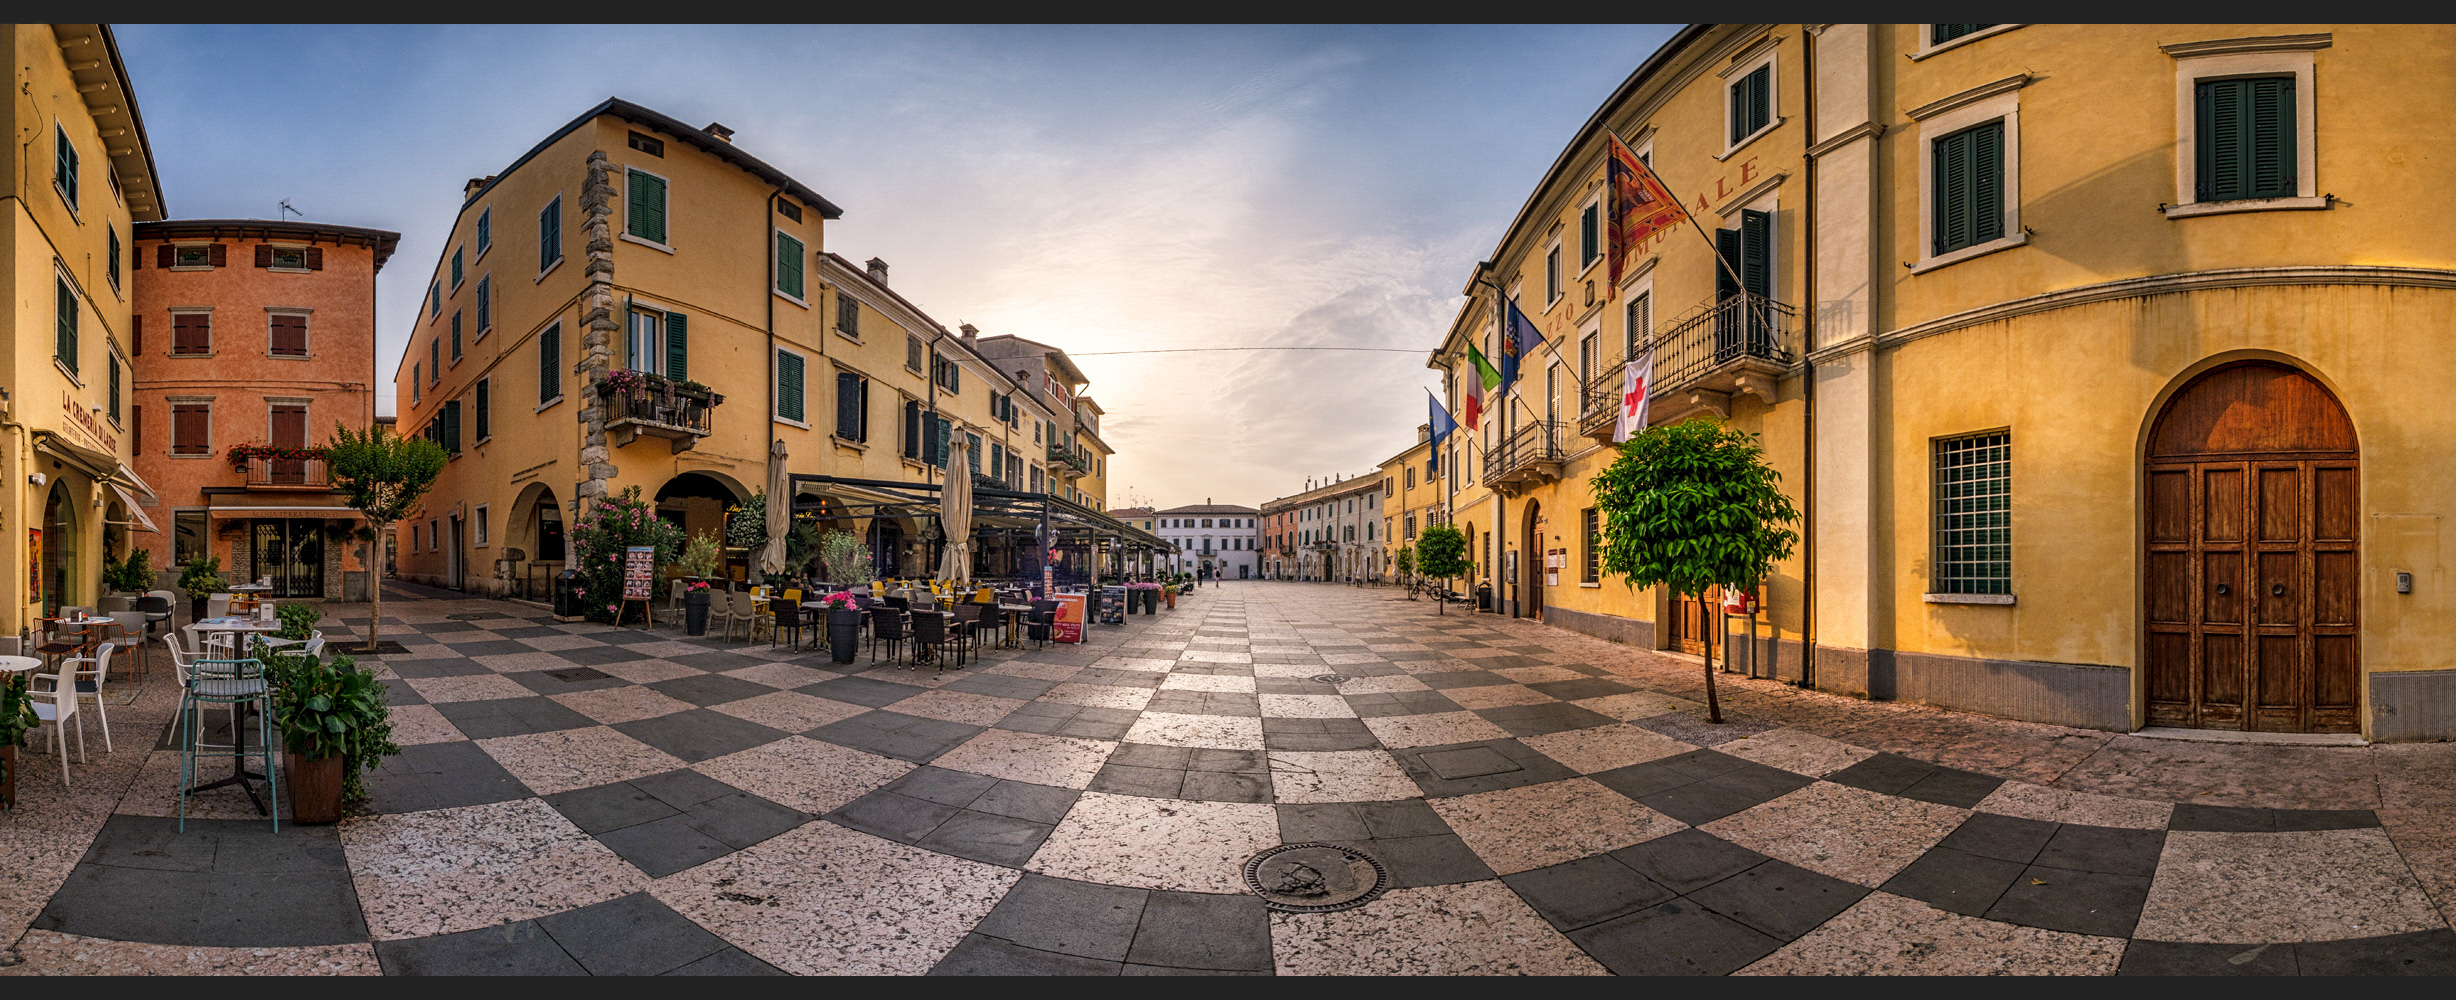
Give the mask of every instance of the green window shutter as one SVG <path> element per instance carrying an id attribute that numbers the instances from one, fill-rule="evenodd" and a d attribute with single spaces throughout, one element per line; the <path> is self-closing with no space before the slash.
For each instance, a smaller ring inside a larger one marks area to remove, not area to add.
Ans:
<path id="1" fill-rule="evenodd" d="M 848 440 L 859 440 L 862 415 L 862 389 L 860 377 L 852 373 L 839 371 L 836 377 L 836 436 Z"/>
<path id="2" fill-rule="evenodd" d="M 1730 86 L 1730 130 L 1729 143 L 1734 145 L 1770 124 L 1770 65 L 1751 72 Z"/>
<path id="3" fill-rule="evenodd" d="M 2199 82 L 2195 88 L 2197 124 L 2196 147 L 2196 200 L 2217 201 L 2288 197 L 2298 193 L 2293 77 L 2273 77 Z"/>
<path id="4" fill-rule="evenodd" d="M 444 404 L 442 429 L 446 450 L 457 455 L 461 450 L 461 405 L 459 400 L 451 400 Z"/>
<path id="5" fill-rule="evenodd" d="M 490 437 L 490 379 L 480 379 L 475 388 L 475 439 L 481 441 Z"/>
<path id="6" fill-rule="evenodd" d="M 117 357 L 115 355 L 107 357 L 108 369 L 108 414 L 115 423 L 120 420 L 121 412 L 120 405 L 122 386 L 121 368 Z"/>
<path id="7" fill-rule="evenodd" d="M 969 471 L 976 476 L 981 473 L 981 441 L 978 435 L 967 433 L 966 437 L 968 445 L 968 456 Z"/>
<path id="8" fill-rule="evenodd" d="M 2003 122 L 1991 122 L 1936 140 L 1932 145 L 1934 254 L 1941 254 L 2003 238 L 2004 159 Z"/>
<path id="9" fill-rule="evenodd" d="M 538 401 L 541 406 L 561 396 L 560 381 L 560 344 L 561 330 L 558 324 L 546 329 L 540 336 L 538 342 Z"/>
<path id="10" fill-rule="evenodd" d="M 1598 218 L 1599 208 L 1589 207 L 1581 212 L 1580 227 L 1581 264 L 1592 261 L 1600 255 L 1599 243 Z"/>
<path id="11" fill-rule="evenodd" d="M 627 231 L 630 235 L 659 244 L 667 244 L 667 190 L 666 181 L 633 169 L 627 176 Z"/>
<path id="12" fill-rule="evenodd" d="M 804 246 L 798 239 L 779 232 L 776 236 L 776 289 L 796 299 L 804 299 Z"/>
<path id="13" fill-rule="evenodd" d="M 538 267 L 541 272 L 561 258 L 561 201 L 559 197 L 551 201 L 539 214 L 539 250 Z"/>
<path id="14" fill-rule="evenodd" d="M 667 313 L 665 323 L 665 374 L 671 379 L 688 380 L 688 317 L 679 313 Z"/>
<path id="15" fill-rule="evenodd" d="M 1930 45 L 1937 45 L 1963 37 L 1994 26 L 1994 24 L 1930 24 Z"/>
<path id="16" fill-rule="evenodd" d="M 79 304 L 76 294 L 64 280 L 55 280 L 56 289 L 55 302 L 55 355 L 73 375 L 79 369 Z"/>
<path id="17" fill-rule="evenodd" d="M 777 375 L 778 379 L 777 416 L 798 422 L 805 420 L 804 391 L 805 360 L 799 355 L 779 350 L 777 354 Z"/>
<path id="18" fill-rule="evenodd" d="M 1728 230 L 1716 229 L 1715 240 L 1718 253 L 1726 266 L 1718 265 L 1715 269 L 1715 293 L 1717 301 L 1735 296 L 1741 291 L 1741 285 L 1734 280 L 1732 272 L 1742 266 L 1743 238 L 1740 230 Z"/>
<path id="19" fill-rule="evenodd" d="M 1773 250 L 1771 244 L 1771 213 L 1752 210 L 1742 210 L 1742 249 L 1740 270 L 1744 288 L 1748 292 L 1761 296 L 1771 297 L 1771 270 Z"/>
<path id="20" fill-rule="evenodd" d="M 476 243 L 482 255 L 491 245 L 491 208 L 482 212 L 476 223 Z"/>

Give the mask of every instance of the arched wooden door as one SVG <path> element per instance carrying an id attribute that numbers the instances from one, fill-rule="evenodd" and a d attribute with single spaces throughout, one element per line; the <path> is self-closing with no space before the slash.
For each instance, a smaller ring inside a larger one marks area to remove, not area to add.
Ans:
<path id="1" fill-rule="evenodd" d="M 2332 394 L 2308 375 L 2283 365 L 2259 362 L 2224 366 L 2200 376 L 2168 402 L 2152 430 L 2146 463 L 2146 708 L 2150 725 L 2284 732 L 2358 732 L 2358 448 L 2350 419 Z"/>

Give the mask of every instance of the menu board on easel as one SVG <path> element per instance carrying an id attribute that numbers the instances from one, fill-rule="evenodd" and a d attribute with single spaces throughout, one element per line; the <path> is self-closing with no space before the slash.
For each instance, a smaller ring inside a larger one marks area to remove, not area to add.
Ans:
<path id="1" fill-rule="evenodd" d="M 627 548 L 627 558 L 625 563 L 623 600 L 653 600 L 654 547 L 650 546 L 633 546 Z"/>
<path id="2" fill-rule="evenodd" d="M 1086 619 L 1087 594 L 1062 594 L 1055 597 L 1058 605 L 1051 631 L 1051 638 L 1056 642 L 1079 643 L 1083 641 L 1084 624 Z"/>

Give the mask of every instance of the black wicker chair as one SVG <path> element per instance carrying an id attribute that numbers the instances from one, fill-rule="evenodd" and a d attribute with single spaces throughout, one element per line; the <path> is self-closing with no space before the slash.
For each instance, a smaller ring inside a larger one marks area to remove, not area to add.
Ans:
<path id="1" fill-rule="evenodd" d="M 1027 617 L 1027 635 L 1035 642 L 1044 647 L 1051 642 L 1058 602 L 1050 600 L 1037 600 L 1032 602 L 1033 609 Z"/>
<path id="2" fill-rule="evenodd" d="M 773 621 L 773 628 L 771 636 L 771 647 L 777 639 L 789 630 L 793 636 L 790 648 L 799 648 L 803 629 L 813 624 L 812 615 L 794 603 L 783 599 L 772 600 L 769 605 Z"/>
<path id="3" fill-rule="evenodd" d="M 877 651 L 879 644 L 886 643 L 889 649 L 889 662 L 894 663 L 898 657 L 905 638 L 904 617 L 902 612 L 890 607 L 873 607 L 869 615 L 872 624 L 870 642 L 873 665 L 878 662 Z"/>
<path id="4" fill-rule="evenodd" d="M 915 650 L 915 663 L 920 662 L 920 655 L 926 651 L 941 672 L 945 669 L 947 657 L 959 651 L 959 640 L 949 631 L 945 617 L 936 614 L 920 613 L 912 616 L 910 642 Z"/>

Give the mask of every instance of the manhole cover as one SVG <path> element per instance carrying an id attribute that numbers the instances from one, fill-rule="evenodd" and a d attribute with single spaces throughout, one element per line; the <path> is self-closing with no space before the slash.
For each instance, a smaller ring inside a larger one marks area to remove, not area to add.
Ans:
<path id="1" fill-rule="evenodd" d="M 1310 679 L 1317 682 L 1331 684 L 1343 683 L 1351 679 L 1348 675 L 1336 673 L 1325 673 L 1319 675 L 1315 675 Z"/>
<path id="2" fill-rule="evenodd" d="M 581 682 L 609 678 L 611 675 L 590 667 L 575 667 L 545 672 L 548 676 L 567 682 Z"/>
<path id="3" fill-rule="evenodd" d="M 1244 877 L 1250 889 L 1263 899 L 1267 908 L 1284 912 L 1313 913 L 1337 911 L 1365 905 L 1388 887 L 1388 871 L 1378 860 L 1347 847 L 1322 843 L 1297 843 L 1270 848 L 1253 856 L 1244 866 Z"/>

